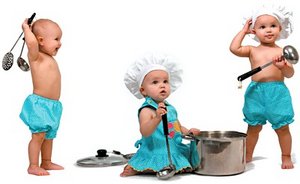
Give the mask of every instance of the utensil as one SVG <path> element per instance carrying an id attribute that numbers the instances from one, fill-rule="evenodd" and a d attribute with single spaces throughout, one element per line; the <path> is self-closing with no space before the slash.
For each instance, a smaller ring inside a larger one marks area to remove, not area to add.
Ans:
<path id="1" fill-rule="evenodd" d="M 28 64 L 22 57 L 22 55 L 25 43 L 25 39 L 23 37 L 24 42 L 23 40 L 22 48 L 20 54 L 20 55 L 17 60 L 17 63 L 19 67 L 22 71 L 29 71 L 30 69 L 29 65 Z"/>
<path id="2" fill-rule="evenodd" d="M 170 178 L 175 175 L 176 169 L 175 165 L 173 165 L 171 157 L 170 148 L 168 138 L 169 133 L 168 130 L 168 125 L 167 114 L 163 114 L 165 115 L 162 115 L 163 124 L 165 139 L 166 139 L 166 143 L 167 151 L 168 155 L 169 165 L 163 168 L 159 171 L 158 171 L 156 175 L 159 178 L 157 179 L 166 180 Z"/>
<path id="3" fill-rule="evenodd" d="M 4 55 L 4 57 L 2 61 L 2 68 L 7 71 L 8 70 L 12 67 L 14 58 L 14 54 L 13 56 L 12 51 L 21 37 L 22 37 L 23 33 L 24 32 L 22 32 L 15 43 L 14 44 L 10 51 Z M 21 58 L 21 57 L 23 50 L 25 42 L 25 39 L 23 38 L 24 41 L 23 42 L 21 53 L 17 61 L 19 67 L 24 71 L 28 71 L 29 70 L 29 66 L 25 60 Z M 37 13 L 33 13 L 31 17 L 28 19 L 27 23 L 30 25 L 32 22 L 36 14 Z"/>
<path id="4" fill-rule="evenodd" d="M 2 61 L 2 67 L 4 70 L 8 70 L 12 67 L 14 58 L 13 54 L 11 53 L 17 43 L 23 34 L 23 32 L 22 32 L 15 43 L 14 44 L 10 51 L 4 55 L 4 57 Z"/>
<path id="5" fill-rule="evenodd" d="M 288 62 L 292 64 L 296 64 L 298 62 L 299 58 L 298 52 L 297 51 L 293 46 L 289 45 L 288 45 L 283 48 L 283 53 L 282 57 L 285 58 Z M 249 77 L 259 72 L 263 69 L 271 65 L 272 63 L 272 61 L 271 61 L 267 63 L 254 69 L 239 76 L 238 76 L 237 80 L 240 82 Z"/>

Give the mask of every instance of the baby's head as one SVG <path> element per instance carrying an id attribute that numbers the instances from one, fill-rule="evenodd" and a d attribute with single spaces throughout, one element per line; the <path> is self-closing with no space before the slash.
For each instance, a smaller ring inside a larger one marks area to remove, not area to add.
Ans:
<path id="1" fill-rule="evenodd" d="M 254 27 L 257 20 L 262 16 L 266 15 L 274 17 L 278 22 L 280 26 L 280 34 L 276 40 L 285 39 L 292 33 L 293 29 L 292 25 L 292 21 L 291 19 L 293 14 L 292 12 L 287 10 L 285 7 L 281 6 L 269 5 L 270 6 L 265 5 L 263 6 L 252 12 L 252 14 L 250 18 L 252 19 L 252 23 L 250 27 L 250 28 L 252 31 Z M 259 39 L 254 35 L 252 38 L 257 41 L 259 42 Z"/>
<path id="2" fill-rule="evenodd" d="M 60 47 L 61 45 L 60 40 L 62 36 L 62 31 L 57 23 L 51 20 L 47 19 L 40 19 L 36 21 L 35 21 L 32 26 L 32 31 L 34 35 L 35 35 L 39 44 L 41 50 L 46 53 L 50 55 L 55 55 Z"/>
<path id="3" fill-rule="evenodd" d="M 129 90 L 136 98 L 141 99 L 146 96 L 153 97 L 151 93 L 149 86 L 151 87 L 151 83 L 153 82 L 158 84 L 162 84 L 164 90 L 160 91 L 162 96 L 168 97 L 171 91 L 173 92 L 181 85 L 182 81 L 181 74 L 182 76 L 182 70 L 178 68 L 176 63 L 172 61 L 170 57 L 162 55 L 150 54 L 138 60 L 133 64 L 129 67 L 125 75 L 124 80 L 126 86 Z"/>
<path id="4" fill-rule="evenodd" d="M 39 19 L 33 23 L 32 26 L 32 32 L 37 36 L 42 36 L 44 37 L 51 33 L 53 34 L 57 34 L 61 32 L 61 30 L 58 24 L 55 22 L 51 20 L 47 19 Z"/>

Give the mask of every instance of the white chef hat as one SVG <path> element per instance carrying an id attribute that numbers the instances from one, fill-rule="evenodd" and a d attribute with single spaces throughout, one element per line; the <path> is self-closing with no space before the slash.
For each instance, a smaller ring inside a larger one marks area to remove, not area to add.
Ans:
<path id="1" fill-rule="evenodd" d="M 169 75 L 169 81 L 171 88 L 171 92 L 173 92 L 181 85 L 182 81 L 182 70 L 178 68 L 177 64 L 173 61 L 174 59 L 169 56 L 163 55 L 164 54 L 151 53 L 153 54 L 148 54 L 145 56 L 139 59 L 134 63 L 130 66 L 125 74 L 124 81 L 126 86 L 133 95 L 139 99 L 143 99 L 143 95 L 140 92 L 140 88 L 144 79 L 145 76 L 150 72 L 156 70 L 161 70 L 166 71 Z"/>
<path id="2" fill-rule="evenodd" d="M 272 5 L 264 5 L 259 8 L 255 10 L 252 12 L 252 16 L 250 18 L 252 19 L 252 23 L 250 27 L 252 30 L 258 17 L 262 15 L 270 15 L 274 17 L 278 20 L 281 25 L 282 29 L 280 35 L 277 40 L 284 39 L 285 39 L 293 32 L 293 28 L 292 21 L 293 12 L 289 10 L 285 7 L 284 6 Z M 258 38 L 254 35 L 253 34 L 249 34 L 253 39 L 259 42 Z"/>

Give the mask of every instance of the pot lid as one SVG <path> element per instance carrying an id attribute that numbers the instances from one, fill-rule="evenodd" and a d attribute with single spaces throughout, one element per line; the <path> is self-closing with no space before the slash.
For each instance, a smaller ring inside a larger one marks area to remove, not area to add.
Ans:
<path id="1" fill-rule="evenodd" d="M 104 167 L 109 166 L 122 165 L 127 163 L 129 159 L 134 155 L 132 154 L 128 154 L 124 155 L 122 154 L 118 151 L 106 152 L 108 151 L 104 149 L 100 149 L 98 150 L 97 151 L 97 155 L 95 156 L 88 157 L 77 160 L 76 164 L 79 166 L 86 167 Z"/>

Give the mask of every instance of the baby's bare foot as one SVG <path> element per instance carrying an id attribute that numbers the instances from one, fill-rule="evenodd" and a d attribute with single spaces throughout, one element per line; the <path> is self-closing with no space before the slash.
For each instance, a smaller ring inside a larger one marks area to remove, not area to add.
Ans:
<path id="1" fill-rule="evenodd" d="M 49 172 L 48 172 L 44 169 L 40 167 L 36 166 L 29 166 L 27 172 L 28 170 L 28 174 L 30 174 L 38 176 L 44 176 L 49 175 Z"/>
<path id="2" fill-rule="evenodd" d="M 46 170 L 62 170 L 65 168 L 57 164 L 50 162 L 47 163 L 43 163 L 41 164 L 41 168 L 44 168 Z"/>
<path id="3" fill-rule="evenodd" d="M 246 163 L 248 163 L 252 161 L 252 154 L 246 154 Z"/>
<path id="4" fill-rule="evenodd" d="M 126 165 L 123 171 L 120 175 L 121 177 L 132 176 L 137 174 L 138 172 L 134 170 L 131 166 L 127 165 Z"/>
<path id="5" fill-rule="evenodd" d="M 284 169 L 293 169 L 294 167 L 293 163 L 291 159 L 291 156 L 289 155 L 282 155 L 282 163 L 281 168 Z"/>

